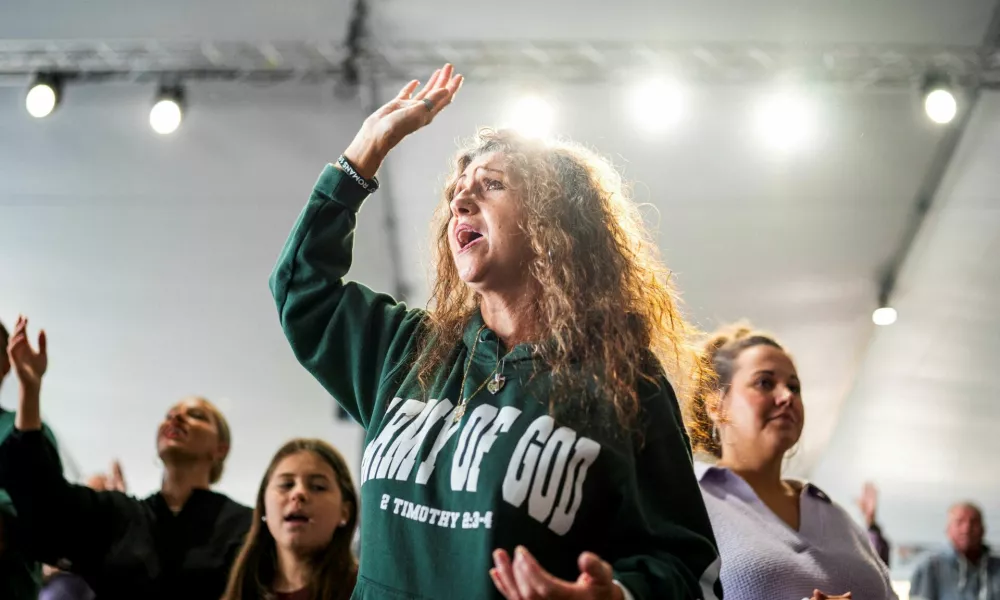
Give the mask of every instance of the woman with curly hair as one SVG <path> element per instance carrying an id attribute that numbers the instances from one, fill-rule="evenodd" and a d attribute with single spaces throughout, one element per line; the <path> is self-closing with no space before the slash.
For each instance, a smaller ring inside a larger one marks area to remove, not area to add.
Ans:
<path id="1" fill-rule="evenodd" d="M 614 169 L 593 154 L 569 143 L 532 141 L 505 131 L 484 131 L 458 155 L 434 223 L 436 278 L 430 310 L 409 309 L 390 297 L 344 279 L 351 264 L 355 223 L 363 200 L 379 186 L 374 175 L 388 152 L 406 136 L 425 126 L 451 102 L 462 81 L 447 64 L 418 93 L 416 80 L 368 118 L 342 157 L 323 171 L 288 240 L 270 280 L 283 328 L 297 358 L 368 432 L 361 470 L 363 526 L 356 598 L 659 599 L 717 598 L 718 560 L 711 528 L 697 485 L 676 396 L 664 370 L 670 370 L 676 385 L 692 365 L 684 348 L 689 328 L 679 313 L 667 271 Z"/>
<path id="2" fill-rule="evenodd" d="M 698 458 L 697 470 L 703 495 L 718 540 L 722 563 L 721 576 L 728 600 L 756 600 L 771 598 L 824 600 L 838 598 L 895 600 L 888 571 L 864 532 L 845 511 L 814 484 L 781 476 L 784 457 L 801 437 L 805 417 L 800 380 L 793 360 L 775 339 L 742 323 L 720 329 L 704 342 L 703 361 L 712 377 L 704 377 L 699 388 L 692 394 L 687 417 L 690 435 Z"/>
<path id="3" fill-rule="evenodd" d="M 325 442 L 317 439 L 296 438 L 284 444 L 274 456 L 261 481 L 250 531 L 230 574 L 229 583 L 222 600 L 348 600 L 354 589 L 358 564 L 351 552 L 351 542 L 357 522 L 357 494 L 346 462 L 338 451 Z"/>

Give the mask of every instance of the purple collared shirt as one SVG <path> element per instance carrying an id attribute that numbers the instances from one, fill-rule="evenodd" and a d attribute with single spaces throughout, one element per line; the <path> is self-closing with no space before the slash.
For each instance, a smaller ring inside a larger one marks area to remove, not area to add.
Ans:
<path id="1" fill-rule="evenodd" d="M 743 479 L 727 469 L 698 462 L 696 470 L 721 557 L 721 577 L 725 600 L 798 600 L 811 597 L 813 590 L 818 589 L 828 594 L 841 594 L 850 591 L 856 600 L 898 600 L 892 589 L 888 570 L 871 546 L 866 532 L 856 525 L 846 512 L 817 487 L 804 482 L 800 499 L 800 526 L 797 532 L 770 510 Z"/>

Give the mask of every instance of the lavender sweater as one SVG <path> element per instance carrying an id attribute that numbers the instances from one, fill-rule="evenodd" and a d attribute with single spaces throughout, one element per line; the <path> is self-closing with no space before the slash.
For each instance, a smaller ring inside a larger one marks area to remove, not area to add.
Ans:
<path id="1" fill-rule="evenodd" d="M 696 471 L 714 531 L 722 563 L 721 577 L 725 600 L 798 600 L 811 597 L 813 590 L 818 589 L 828 594 L 842 594 L 849 591 L 856 600 L 896 600 L 887 569 L 872 547 L 866 532 L 856 525 L 843 508 L 832 502 L 826 494 L 811 484 L 804 484 L 800 499 L 800 529 L 796 532 L 763 504 L 751 488 L 742 478 L 728 470 L 703 463 L 696 463 Z"/>

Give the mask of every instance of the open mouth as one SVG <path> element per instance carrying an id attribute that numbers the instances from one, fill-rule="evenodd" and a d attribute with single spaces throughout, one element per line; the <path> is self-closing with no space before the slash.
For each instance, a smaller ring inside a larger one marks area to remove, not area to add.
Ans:
<path id="1" fill-rule="evenodd" d="M 311 522 L 311 518 L 301 512 L 294 511 L 284 516 L 284 520 L 286 523 L 297 524 L 305 524 Z"/>
<path id="2" fill-rule="evenodd" d="M 478 231 L 466 225 L 460 225 L 456 231 L 456 240 L 458 243 L 459 251 L 463 251 L 474 245 L 474 244 L 483 239 L 483 235 Z"/>
<path id="3" fill-rule="evenodd" d="M 168 426 L 164 432 L 164 436 L 168 439 L 174 440 L 181 439 L 186 435 L 186 431 L 181 428 L 173 426 Z"/>

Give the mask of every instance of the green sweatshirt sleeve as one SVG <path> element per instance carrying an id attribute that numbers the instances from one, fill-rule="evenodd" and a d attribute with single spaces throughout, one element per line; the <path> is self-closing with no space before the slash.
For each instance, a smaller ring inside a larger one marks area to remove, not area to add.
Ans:
<path id="1" fill-rule="evenodd" d="M 337 168 L 329 164 L 321 174 L 284 247 L 270 278 L 270 286 L 283 330 L 297 359 L 331 394 L 350 415 L 367 429 L 374 411 L 379 389 L 387 373 L 409 360 L 417 329 L 424 315 L 423 310 L 411 310 L 388 295 L 377 293 L 358 283 L 343 281 L 351 266 L 357 214 L 368 193 Z"/>
<path id="2" fill-rule="evenodd" d="M 624 585 L 636 600 L 666 598 L 715 600 L 722 597 L 721 585 L 718 581 L 720 563 L 712 529 L 694 472 L 690 448 L 681 418 L 677 400 L 669 383 L 663 378 L 658 389 L 642 401 L 644 410 L 640 417 L 645 426 L 645 437 L 636 443 L 635 468 L 631 474 L 625 501 L 611 521 L 619 524 L 613 544 L 622 546 L 622 553 L 616 552 L 612 561 L 616 579 Z"/>

